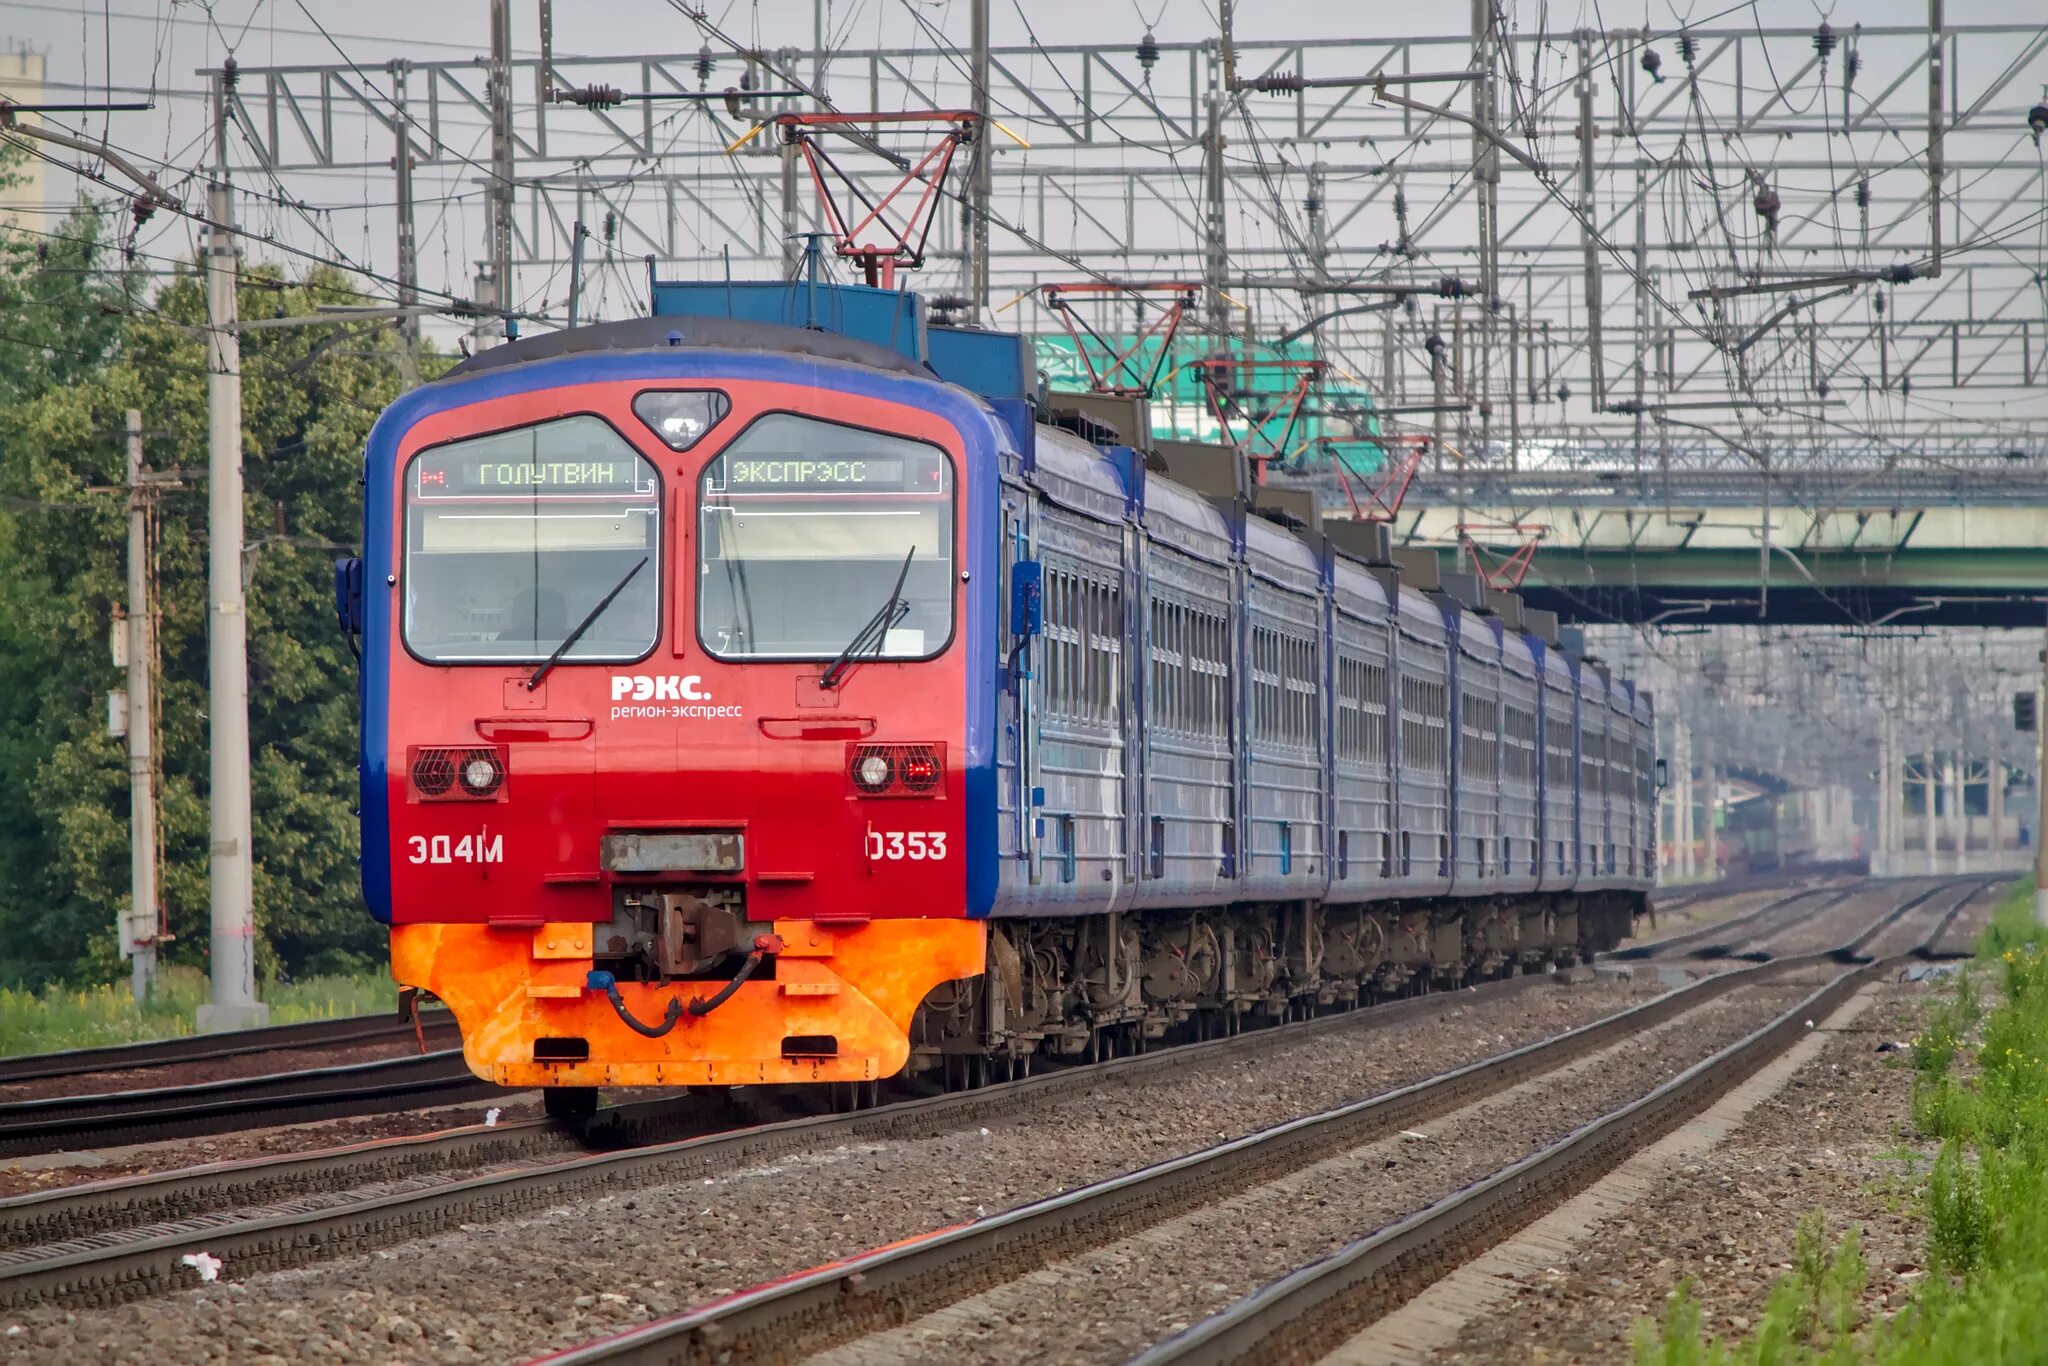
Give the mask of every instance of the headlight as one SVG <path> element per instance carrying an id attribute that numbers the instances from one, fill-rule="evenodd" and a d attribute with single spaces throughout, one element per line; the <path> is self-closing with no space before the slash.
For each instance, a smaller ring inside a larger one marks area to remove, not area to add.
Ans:
<path id="1" fill-rule="evenodd" d="M 478 757 L 470 760 L 464 770 L 463 781 L 466 788 L 473 792 L 486 791 L 495 786 L 500 777 L 494 760 L 487 757 Z"/>
<path id="2" fill-rule="evenodd" d="M 724 394 L 711 391 L 644 391 L 633 400 L 635 414 L 671 449 L 681 451 L 689 449 L 726 414 L 730 406 Z"/>
<path id="3" fill-rule="evenodd" d="M 887 787 L 892 776 L 892 765 L 885 755 L 870 753 L 857 760 L 853 775 L 857 784 L 867 792 L 879 792 Z"/>

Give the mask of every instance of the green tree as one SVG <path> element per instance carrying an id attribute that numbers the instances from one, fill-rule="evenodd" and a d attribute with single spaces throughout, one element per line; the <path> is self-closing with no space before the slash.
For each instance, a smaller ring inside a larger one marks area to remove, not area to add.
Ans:
<path id="1" fill-rule="evenodd" d="M 27 324 L 42 321 L 60 342 L 39 348 L 33 333 L 0 350 L 29 352 L 0 361 L 0 629 L 0 978 L 29 982 L 104 979 L 116 971 L 113 917 L 128 895 L 126 774 L 123 743 L 105 735 L 105 691 L 121 684 L 106 652 L 110 621 L 125 592 L 125 504 L 117 492 L 94 492 L 122 481 L 124 411 L 141 411 L 150 465 L 194 471 L 186 489 L 163 497 L 157 535 L 164 891 L 174 937 L 166 959 L 205 964 L 208 914 L 206 567 L 207 342 L 203 282 L 182 271 L 141 303 L 118 255 L 103 242 L 90 211 L 73 218 L 77 273 L 56 277 L 45 255 L 0 245 L 0 309 Z M 253 330 L 242 337 L 256 917 L 261 971 L 321 972 L 364 967 L 382 957 L 382 933 L 362 910 L 355 867 L 356 668 L 333 622 L 331 560 L 360 538 L 360 452 L 371 423 L 401 387 L 388 327 L 361 325 Z M 307 315 L 322 304 L 359 300 L 341 275 L 320 269 L 296 279 L 246 265 L 239 290 L 243 318 Z M 7 290 L 38 297 L 33 307 L 8 309 Z"/>

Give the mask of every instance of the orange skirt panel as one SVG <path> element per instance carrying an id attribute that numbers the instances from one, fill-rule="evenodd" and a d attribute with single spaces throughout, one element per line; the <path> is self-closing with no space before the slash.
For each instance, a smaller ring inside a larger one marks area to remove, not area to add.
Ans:
<path id="1" fill-rule="evenodd" d="M 470 924 L 406 924 L 391 929 L 393 975 L 401 985 L 426 989 L 448 1006 L 460 1024 L 466 1059 L 478 1077 L 510 1087 L 740 1085 L 876 1080 L 900 1072 L 908 1061 L 910 1020 L 929 992 L 944 982 L 978 975 L 985 969 L 986 931 L 982 922 L 962 919 L 890 919 L 849 926 L 778 920 L 773 927 L 787 945 L 776 961 L 776 981 L 750 981 L 705 1017 L 684 1016 L 666 1035 L 651 1040 L 627 1027 L 604 994 L 583 985 L 591 968 L 589 924 L 555 924 L 519 929 Z M 663 1019 L 669 999 L 689 1002 L 715 993 L 723 983 L 695 981 L 662 985 L 621 982 L 619 988 L 634 1017 L 652 1025 Z M 535 1062 L 536 1039 L 581 1037 L 590 1044 L 587 1062 Z M 785 1038 L 835 1039 L 833 1056 L 784 1056 Z"/>

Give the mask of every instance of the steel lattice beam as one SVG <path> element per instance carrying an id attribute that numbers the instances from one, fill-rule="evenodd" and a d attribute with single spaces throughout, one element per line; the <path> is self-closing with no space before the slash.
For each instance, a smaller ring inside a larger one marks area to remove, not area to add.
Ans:
<path id="1" fill-rule="evenodd" d="M 1210 101 L 1225 100 L 1219 172 L 1229 207 L 1231 330 L 1270 338 L 1386 288 L 1430 290 L 1449 277 L 1466 298 L 1422 296 L 1379 316 L 1332 316 L 1315 330 L 1327 360 L 1393 406 L 1446 394 L 1454 411 L 1430 425 L 1478 472 L 1741 472 L 1762 449 L 1789 497 L 1813 497 L 1878 469 L 1969 499 L 2035 485 L 2048 452 L 2048 176 L 2027 142 L 2026 106 L 2048 79 L 2048 35 L 2037 25 L 1872 26 L 1841 34 L 1824 54 L 1812 28 L 1707 27 L 1684 36 L 1628 30 L 1535 34 L 1524 25 L 1491 35 L 1304 43 L 1260 38 L 1234 44 L 1240 89 L 1226 92 L 1217 42 L 1162 42 L 1144 63 L 1135 42 L 990 49 L 988 107 L 1032 144 L 1028 151 L 992 138 L 991 307 L 1086 268 L 1128 279 L 1200 279 L 1205 265 L 1204 154 Z M 559 305 L 577 224 L 614 226 L 593 259 L 674 273 L 781 274 L 787 233 L 815 226 L 808 205 L 786 211 L 783 155 L 768 135 L 729 151 L 757 121 L 805 102 L 718 99 L 591 110 L 534 101 L 542 87 L 672 92 L 777 86 L 780 71 L 812 76 L 841 109 L 963 108 L 970 94 L 966 57 L 925 46 L 739 55 L 716 49 L 707 75 L 696 52 L 515 61 L 516 296 L 537 313 Z M 327 178 L 378 170 L 403 135 L 418 197 L 480 195 L 489 161 L 472 150 L 488 116 L 485 62 L 411 62 L 376 68 L 312 65 L 242 68 L 233 99 L 242 176 L 275 177 L 308 199 Z M 1464 70 L 1483 58 L 1503 139 L 1494 234 L 1481 237 L 1473 133 L 1445 113 L 1473 108 L 1473 82 L 1401 84 L 1405 106 L 1381 101 L 1366 78 Z M 1938 276 L 1696 299 L 1697 291 L 1934 265 L 1929 163 L 1930 73 L 1938 73 L 1942 258 Z M 1596 386 L 1613 407 L 1739 399 L 1704 434 L 1655 417 L 1588 409 Z M 925 288 L 958 290 L 965 235 L 957 205 L 938 219 Z M 1585 148 L 1605 300 L 1589 318 L 1578 197 Z M 1929 395 L 2006 405 L 2000 424 L 1929 420 Z M 852 151 L 845 159 L 859 182 L 886 189 L 901 169 Z M 1028 299 L 1002 315 L 1004 324 L 1054 330 Z M 1501 308 L 1474 296 L 1484 258 L 1495 263 Z"/>

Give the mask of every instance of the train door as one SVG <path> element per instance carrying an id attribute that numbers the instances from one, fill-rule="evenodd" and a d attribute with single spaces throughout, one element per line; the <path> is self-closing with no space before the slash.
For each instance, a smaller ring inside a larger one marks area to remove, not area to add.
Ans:
<path id="1" fill-rule="evenodd" d="M 1041 630 L 1043 622 L 1042 579 L 1030 513 L 1033 501 L 1025 489 L 1006 482 L 1002 489 L 1000 517 L 1000 598 L 1006 618 L 1005 648 L 998 702 L 999 763 L 1009 770 L 999 788 L 1002 807 L 1003 857 L 1006 867 L 1022 857 L 1028 883 L 1036 885 L 1042 877 L 1039 843 L 1034 832 L 1042 791 L 1038 773 L 1035 692 L 1044 667 Z"/>
<path id="2" fill-rule="evenodd" d="M 1042 794 L 1037 833 L 1043 881 L 1060 889 L 1053 899 L 1101 910 L 1115 909 L 1128 890 L 1119 873 L 1125 867 L 1125 815 L 1128 805 L 1124 707 L 1124 581 L 1122 528 L 1042 501 L 1034 520 L 1044 584 L 1043 672 L 1034 687 L 1035 800 Z"/>

